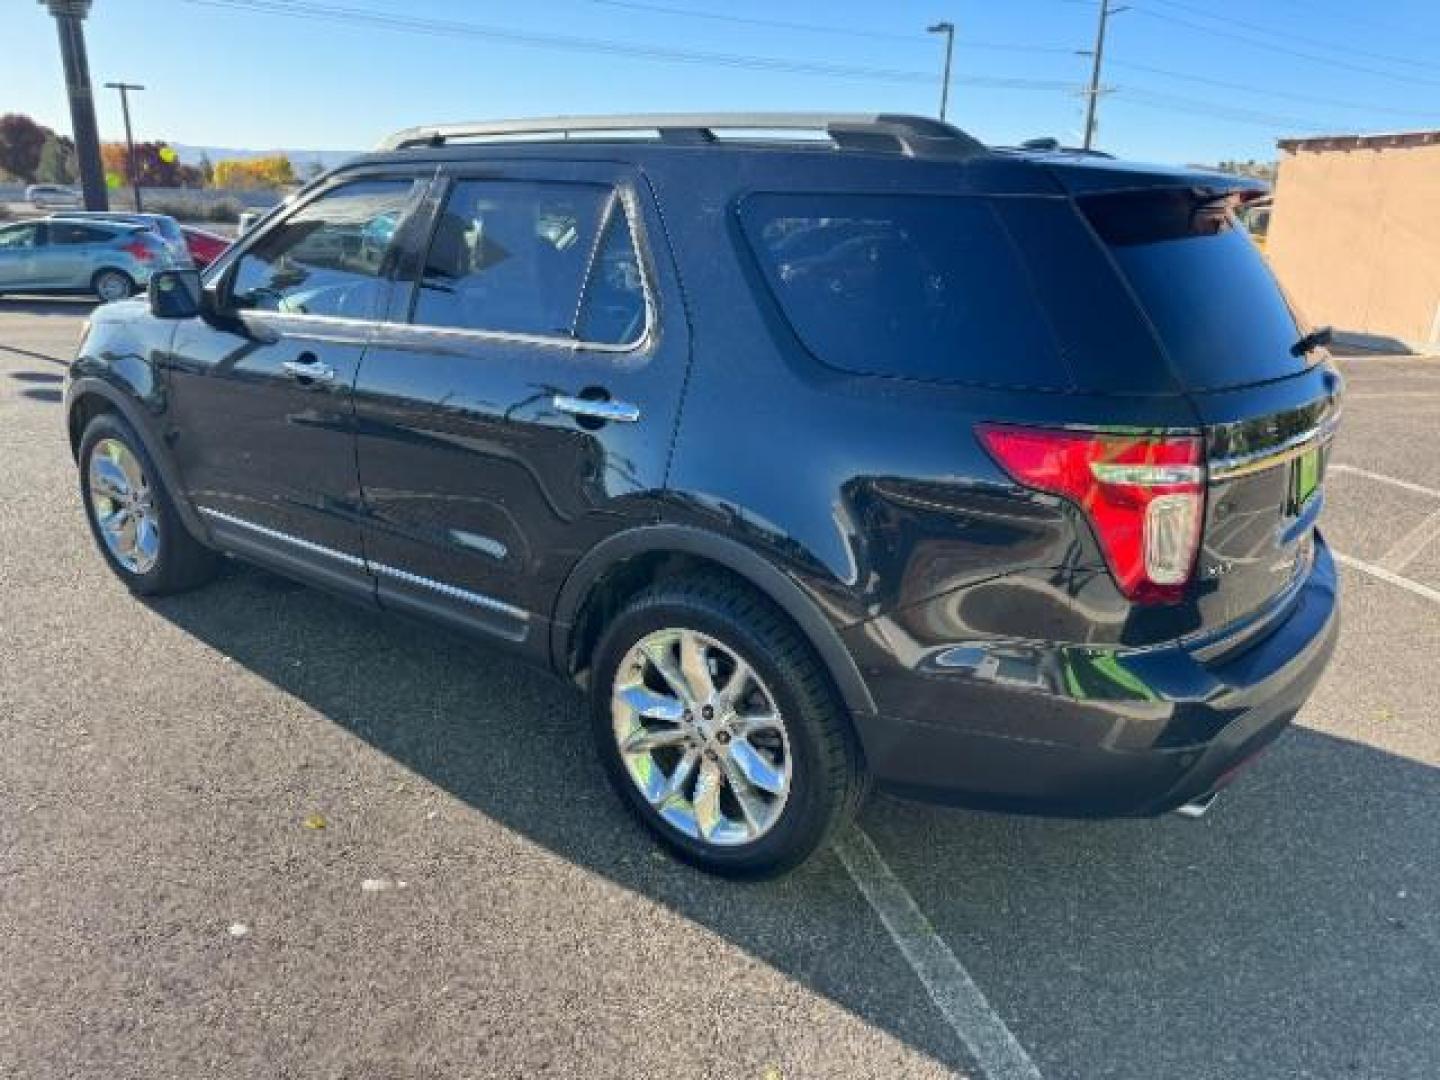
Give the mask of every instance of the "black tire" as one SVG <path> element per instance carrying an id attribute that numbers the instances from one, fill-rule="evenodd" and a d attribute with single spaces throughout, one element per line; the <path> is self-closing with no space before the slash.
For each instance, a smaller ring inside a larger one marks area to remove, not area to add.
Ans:
<path id="1" fill-rule="evenodd" d="M 660 582 L 635 597 L 608 625 L 595 652 L 589 689 L 593 735 L 607 774 L 625 804 L 662 843 L 684 861 L 717 875 L 741 878 L 775 877 L 801 864 L 853 817 L 866 792 L 867 781 L 860 749 L 838 693 L 808 641 L 775 605 L 743 583 L 722 575 L 704 575 Z M 789 744 L 791 788 L 774 824 L 756 839 L 733 846 L 719 846 L 682 831 L 660 816 L 627 772 L 613 728 L 611 700 L 617 672 L 633 647 L 650 633 L 677 628 L 700 632 L 744 660 L 768 689 L 784 721 Z"/>
<path id="2" fill-rule="evenodd" d="M 91 280 L 91 289 L 103 303 L 128 298 L 136 293 L 136 285 L 133 279 L 123 271 L 113 268 L 103 268 L 95 273 Z M 115 293 L 106 297 L 107 282 L 114 282 Z"/>
<path id="3" fill-rule="evenodd" d="M 82 435 L 78 457 L 80 494 L 93 538 L 107 564 L 132 592 L 139 595 L 158 596 L 191 589 L 211 579 L 219 567 L 219 555 L 195 539 L 180 519 L 172 499 L 142 441 L 122 416 L 107 412 L 92 418 Z M 89 483 L 91 461 L 97 447 L 104 439 L 120 442 L 138 462 L 151 493 L 150 500 L 158 534 L 158 554 L 153 564 L 140 573 L 125 566 L 110 549 L 102 532 Z"/>

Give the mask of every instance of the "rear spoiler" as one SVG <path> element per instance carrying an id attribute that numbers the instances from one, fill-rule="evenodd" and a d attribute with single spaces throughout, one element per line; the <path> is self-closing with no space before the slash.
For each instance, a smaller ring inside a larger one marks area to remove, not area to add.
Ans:
<path id="1" fill-rule="evenodd" d="M 1077 157 L 1063 159 L 1051 158 L 1043 162 L 1064 190 L 1072 196 L 1151 191 L 1181 188 L 1191 189 L 1202 200 L 1230 198 L 1241 204 L 1270 195 L 1270 185 L 1260 179 L 1205 169 L 1134 164 L 1110 160 Z"/>

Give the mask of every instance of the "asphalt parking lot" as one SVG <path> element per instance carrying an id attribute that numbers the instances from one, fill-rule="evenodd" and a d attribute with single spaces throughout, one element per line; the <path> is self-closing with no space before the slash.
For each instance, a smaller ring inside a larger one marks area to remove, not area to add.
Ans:
<path id="1" fill-rule="evenodd" d="M 669 860 L 622 814 L 590 753 L 577 696 L 560 683 L 443 632 L 385 619 L 241 565 L 205 590 L 148 604 L 131 599 L 90 548 L 63 433 L 60 383 L 88 304 L 0 300 L 0 1076 L 26 1077 L 932 1076 L 1092 1078 L 1424 1078 L 1440 1075 L 1440 359 L 1342 360 L 1349 385 L 1346 426 L 1332 456 L 1324 528 L 1344 562 L 1345 624 L 1334 664 L 1295 728 L 1201 819 L 1087 823 L 989 816 L 873 798 L 856 833 L 785 881 L 755 886 L 715 882 Z"/>

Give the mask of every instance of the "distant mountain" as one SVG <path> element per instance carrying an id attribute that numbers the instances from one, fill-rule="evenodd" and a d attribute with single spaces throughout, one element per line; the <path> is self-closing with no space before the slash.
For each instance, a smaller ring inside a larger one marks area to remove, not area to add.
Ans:
<path id="1" fill-rule="evenodd" d="M 347 151 L 296 149 L 257 149 L 205 146 L 171 143 L 182 164 L 198 165 L 203 157 L 208 157 L 212 163 L 227 159 L 248 159 L 283 154 L 290 158 L 298 176 L 305 176 L 313 163 L 317 163 L 324 169 L 333 168 L 356 156 L 363 151 Z"/>

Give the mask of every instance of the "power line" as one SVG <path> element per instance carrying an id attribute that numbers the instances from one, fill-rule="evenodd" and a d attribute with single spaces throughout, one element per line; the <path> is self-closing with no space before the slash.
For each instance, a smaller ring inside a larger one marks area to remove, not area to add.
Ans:
<path id="1" fill-rule="evenodd" d="M 1338 43 L 1296 34 L 1287 29 L 1282 30 L 1216 13 L 1210 10 L 1175 0 L 1146 0 L 1147 3 L 1157 3 L 1167 7 L 1191 13 L 1209 19 L 1223 22 L 1228 26 L 1244 28 L 1274 37 L 1320 48 L 1392 63 L 1398 63 L 1433 70 L 1436 65 L 1435 59 L 1423 60 L 1365 50 L 1348 43 Z"/>
<path id="2" fill-rule="evenodd" d="M 740 53 L 700 51 L 582 36 L 525 31 L 473 23 L 415 17 L 314 0 L 184 0 L 193 5 L 354 25 L 359 23 L 389 30 L 430 36 L 479 38 L 525 47 L 624 56 L 639 59 L 841 79 L 917 84 L 933 84 L 933 74 L 923 71 L 800 60 Z M 1129 86 L 1125 87 L 1125 99 L 1142 108 L 1165 108 L 1267 127 L 1304 131 L 1322 131 L 1334 126 Z M 1291 94 L 1128 62 L 1112 61 L 1115 66 L 1167 77 L 1336 107 L 1370 110 L 1373 106 Z M 952 81 L 966 85 L 1005 89 L 1074 92 L 1077 84 L 1066 80 L 957 75 Z M 665 7 L 642 0 L 586 0 L 616 6 Z M 1180 22 L 1179 17 L 1144 11 L 1154 17 Z M 675 13 L 703 17 L 719 13 L 680 12 Z M 753 20 L 768 24 L 779 20 Z M 794 24 L 807 29 L 813 24 Z"/>
<path id="3" fill-rule="evenodd" d="M 1363 14 L 1356 14 L 1354 9 L 1346 11 L 1327 5 L 1317 5 L 1308 0 L 1270 0 L 1271 3 L 1281 3 L 1285 6 L 1301 11 L 1308 17 L 1322 16 L 1327 19 L 1364 26 L 1368 29 L 1403 34 L 1409 39 L 1436 42 L 1440 42 L 1440 37 L 1432 33 L 1417 32 L 1417 28 L 1412 25 L 1404 25 L 1375 18 L 1368 10 Z"/>
<path id="4" fill-rule="evenodd" d="M 283 0 L 184 0 L 195 5 L 350 24 L 362 23 L 393 30 L 439 37 L 467 36 L 527 47 L 624 56 L 631 58 L 833 78 L 933 84 L 933 73 L 915 70 L 859 66 L 820 61 L 804 61 L 756 55 L 689 50 L 578 36 L 522 31 L 487 25 L 395 15 L 332 3 L 290 2 Z M 1069 91 L 1075 86 L 1069 81 L 985 76 L 959 76 L 953 81 L 974 86 L 1022 90 Z"/>
<path id="5" fill-rule="evenodd" d="M 1203 100 L 1155 92 L 1141 88 L 1130 89 L 1122 87 L 1123 93 L 1116 96 L 1116 103 L 1127 103 L 1144 107 L 1208 116 L 1272 129 L 1283 129 L 1315 133 L 1325 131 L 1328 127 L 1317 125 L 1312 121 L 1281 115 L 1220 105 Z"/>
<path id="6" fill-rule="evenodd" d="M 1302 94 L 1251 84 L 1234 82 L 1126 61 L 1109 60 L 1109 66 L 1122 69 L 1157 75 L 1163 77 L 1305 103 L 1345 109 L 1374 112 L 1419 119 L 1427 116 L 1440 118 L 1440 112 L 1432 113 L 1367 103 L 1354 102 L 1312 95 Z"/>
<path id="7" fill-rule="evenodd" d="M 1137 14 L 1219 37 L 1243 43 L 1269 52 L 1302 58 L 1333 68 L 1343 69 L 1413 85 L 1440 86 L 1440 80 L 1426 79 L 1411 75 L 1400 74 L 1362 65 L 1355 64 L 1314 53 L 1280 46 L 1258 40 L 1251 36 L 1211 26 L 1165 12 L 1158 12 L 1138 5 L 1134 10 Z"/>
<path id="8" fill-rule="evenodd" d="M 924 39 L 915 34 L 870 30 L 814 23 L 735 15 L 718 11 L 681 8 L 636 0 L 583 0 L 587 3 L 628 10 L 741 25 L 889 41 L 911 45 L 924 44 Z M 1072 47 L 1057 45 L 1052 46 L 962 39 L 956 41 L 955 48 L 1074 55 L 1075 51 Z"/>

